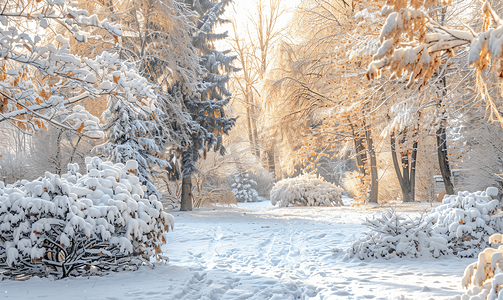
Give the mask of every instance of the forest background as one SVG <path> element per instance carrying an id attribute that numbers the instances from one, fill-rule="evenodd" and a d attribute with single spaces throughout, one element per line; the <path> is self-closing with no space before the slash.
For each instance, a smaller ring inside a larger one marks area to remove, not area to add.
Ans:
<path id="1" fill-rule="evenodd" d="M 356 203 L 400 201 L 434 201 L 442 191 L 451 194 L 459 190 L 482 190 L 489 186 L 503 188 L 503 132 L 501 126 L 501 94 L 497 60 L 490 68 L 469 65 L 469 43 L 451 43 L 434 58 L 436 67 L 420 75 L 414 73 L 416 65 L 403 63 L 401 72 L 385 71 L 383 78 L 375 78 L 371 62 L 385 56 L 383 26 L 388 25 L 385 1 L 303 0 L 288 4 L 278 0 L 259 0 L 243 5 L 242 1 L 186 1 L 164 0 L 80 2 L 72 4 L 70 16 L 60 14 L 61 22 L 45 23 L 43 17 L 32 18 L 38 13 L 50 15 L 43 7 L 58 7 L 43 1 L 36 5 L 20 0 L 6 3 L 3 9 L 17 15 L 2 18 L 3 29 L 18 28 L 2 61 L 2 87 L 0 125 L 0 180 L 8 183 L 40 177 L 47 171 L 62 175 L 68 163 L 77 163 L 83 169 L 85 157 L 97 155 L 118 162 L 133 158 L 140 161 L 143 184 L 147 184 L 149 193 L 160 193 L 165 204 L 177 206 L 184 193 L 197 207 L 206 193 L 219 188 L 231 190 L 234 183 L 244 177 L 253 181 L 259 196 L 266 198 L 275 182 L 304 173 L 312 173 L 343 187 Z M 482 11 L 501 15 L 502 6 L 495 1 L 489 11 L 478 1 L 433 2 L 427 9 L 428 18 L 439 25 L 466 31 L 480 32 L 487 29 L 487 23 L 502 21 L 479 18 Z M 67 60 L 64 71 L 55 63 L 51 72 L 33 63 L 38 49 L 51 43 L 59 55 L 69 55 L 82 61 L 110 61 L 104 53 L 120 59 L 97 73 L 96 81 L 86 73 L 80 78 Z M 404 47 L 417 48 L 419 38 L 404 35 L 424 35 L 432 37 L 427 43 L 434 44 L 433 35 L 441 35 L 437 29 L 412 21 L 399 36 Z M 134 71 L 150 91 L 134 89 L 119 80 Z M 83 8 L 98 19 L 78 13 Z M 53 10 L 56 15 L 71 5 Z M 35 36 L 39 36 L 39 42 L 26 42 Z M 98 21 L 106 18 L 118 26 Z M 29 110 L 42 102 L 45 107 Z"/>

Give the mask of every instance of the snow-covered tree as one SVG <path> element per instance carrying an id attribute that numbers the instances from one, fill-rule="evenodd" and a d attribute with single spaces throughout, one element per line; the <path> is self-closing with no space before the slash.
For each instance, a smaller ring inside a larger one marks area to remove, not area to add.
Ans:
<path id="1" fill-rule="evenodd" d="M 462 21 L 452 22 L 452 26 L 444 25 L 442 20 L 430 16 L 424 8 L 428 9 L 431 5 L 438 5 L 437 1 L 429 1 L 423 4 L 418 1 L 399 1 L 391 0 L 383 7 L 382 14 L 387 18 L 380 35 L 380 47 L 373 57 L 373 62 L 368 66 L 367 79 L 373 79 L 378 78 L 384 70 L 389 69 L 391 79 L 408 77 L 408 88 L 417 83 L 419 89 L 424 88 L 435 74 L 446 72 L 446 68 L 438 69 L 445 63 L 445 59 L 454 56 L 457 51 L 466 49 L 469 45 L 468 58 L 468 64 L 476 70 L 477 85 L 481 93 L 481 97 L 487 102 L 491 117 L 503 123 L 503 119 L 484 82 L 481 72 L 493 67 L 499 76 L 503 71 L 503 65 L 499 63 L 503 59 L 502 42 L 503 22 L 491 6 L 490 1 L 485 1 L 480 8 L 482 15 L 482 31 L 477 33 L 467 25 L 463 25 Z M 442 4 L 448 4 L 452 1 L 446 1 Z M 465 30 L 458 29 L 465 26 Z M 444 7 L 444 16 L 446 12 Z"/>
<path id="2" fill-rule="evenodd" d="M 256 156 L 262 160 L 271 172 L 275 173 L 274 148 L 275 140 L 271 134 L 263 138 L 265 121 L 274 116 L 264 115 L 264 108 L 268 107 L 267 103 L 269 99 L 266 87 L 267 78 L 274 56 L 274 50 L 278 46 L 282 32 L 278 22 L 285 10 L 280 0 L 253 0 L 252 9 L 248 9 L 248 18 L 233 18 L 232 22 L 233 28 L 230 40 L 231 47 L 236 56 L 242 70 L 233 74 L 230 88 L 234 95 L 234 99 L 238 100 L 233 103 L 233 109 L 239 110 L 243 118 L 237 120 L 245 126 L 248 133 L 247 137 L 251 149 Z M 243 4 L 236 2 L 236 8 Z"/>
<path id="3" fill-rule="evenodd" d="M 89 15 L 86 10 L 79 9 L 77 2 L 65 0 L 53 1 L 8 1 L 3 5 L 0 15 L 0 32 L 3 42 L 0 46 L 1 59 L 0 123 L 7 120 L 25 132 L 33 132 L 46 127 L 46 122 L 97 139 L 103 135 L 96 129 L 96 122 L 89 120 L 76 126 L 57 121 L 54 117 L 63 108 L 85 99 L 93 99 L 100 96 L 114 94 L 118 97 L 128 97 L 130 105 L 134 105 L 139 109 L 150 111 L 150 103 L 142 102 L 143 96 L 131 92 L 131 85 L 142 86 L 141 82 L 135 81 L 133 71 L 127 68 L 117 69 L 117 56 L 103 55 L 94 60 L 71 54 L 70 39 L 60 34 L 52 34 L 64 30 L 64 34 L 81 43 L 102 37 L 86 34 L 81 28 L 100 28 L 109 33 L 111 37 L 110 43 L 116 43 L 123 32 L 107 20 L 100 21 L 96 15 Z"/>
<path id="4" fill-rule="evenodd" d="M 249 173 L 241 173 L 236 176 L 234 180 L 235 182 L 231 185 L 233 189 L 232 191 L 236 197 L 238 202 L 255 202 L 260 201 L 257 191 L 253 187 L 257 185 L 257 184 L 253 179 L 249 177 Z"/>
<path id="5" fill-rule="evenodd" d="M 227 37 L 227 33 L 214 33 L 215 26 L 229 21 L 222 18 L 226 6 L 230 4 L 231 0 L 217 1 L 206 0 L 202 1 L 196 0 L 185 0 L 186 4 L 199 15 L 193 40 L 193 45 L 197 48 L 205 74 L 202 74 L 202 80 L 199 90 L 195 92 L 189 92 L 182 82 L 174 85 L 171 90 L 171 94 L 178 95 L 183 101 L 185 111 L 189 114 L 191 119 L 186 126 L 190 138 L 177 150 L 181 163 L 182 189 L 181 210 L 192 210 L 192 199 L 191 192 L 192 188 L 191 175 L 197 171 L 195 164 L 201 157 L 201 151 L 205 152 L 210 150 L 217 151 L 224 156 L 225 152 L 222 136 L 228 133 L 235 122 L 235 118 L 230 118 L 225 112 L 224 106 L 229 102 L 231 94 L 227 91 L 226 84 L 229 79 L 229 73 L 237 69 L 231 65 L 235 57 L 225 55 L 228 51 L 221 52 L 215 48 L 214 43 Z"/>
<path id="6" fill-rule="evenodd" d="M 101 154 L 109 160 L 116 163 L 124 163 L 130 160 L 134 160 L 138 162 L 137 175 L 140 180 L 141 184 L 146 186 L 146 191 L 147 195 L 155 195 L 160 198 L 160 195 L 153 183 L 153 179 L 156 166 L 158 171 L 164 168 L 171 168 L 168 162 L 163 159 L 163 149 L 159 146 L 165 138 L 163 128 L 152 115 L 148 115 L 141 111 L 136 112 L 116 99 L 110 98 L 109 103 L 109 107 L 104 114 L 104 118 L 107 122 L 104 128 L 107 134 L 107 140 L 104 144 L 97 146 L 94 150 Z"/>

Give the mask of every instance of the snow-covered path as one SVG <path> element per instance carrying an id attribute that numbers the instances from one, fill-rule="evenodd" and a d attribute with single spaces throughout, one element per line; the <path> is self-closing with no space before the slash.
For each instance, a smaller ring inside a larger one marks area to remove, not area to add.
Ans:
<path id="1" fill-rule="evenodd" d="M 157 265 L 154 269 L 144 268 L 136 272 L 128 272 L 101 277 L 77 278 L 55 281 L 37 278 L 22 282 L 0 281 L 0 299 L 33 299 L 37 298 L 58 299 L 205 299 L 388 299 L 449 299 L 461 293 L 460 282 L 464 269 L 474 259 L 450 259 L 373 261 L 343 260 L 344 251 L 366 228 L 360 224 L 365 217 L 382 208 L 365 210 L 346 207 L 338 208 L 274 208 L 267 202 L 246 204 L 231 208 L 218 207 L 186 212 L 173 211 L 176 221 L 175 231 L 168 233 L 168 243 L 163 249 L 171 261 L 166 265 Z M 407 210 L 418 210 L 414 207 Z"/>
<path id="2" fill-rule="evenodd" d="M 247 209 L 226 209 L 221 209 L 175 214 L 178 224 L 170 239 L 167 251 L 170 255 L 172 264 L 185 266 L 196 274 L 187 282 L 182 293 L 175 295 L 173 299 L 401 299 L 449 299 L 461 292 L 459 282 L 465 267 L 470 261 L 457 259 L 372 261 L 343 260 L 344 252 L 354 238 L 367 228 L 359 223 L 370 213 L 342 208 L 302 208 L 261 210 L 260 204 L 250 204 Z"/>

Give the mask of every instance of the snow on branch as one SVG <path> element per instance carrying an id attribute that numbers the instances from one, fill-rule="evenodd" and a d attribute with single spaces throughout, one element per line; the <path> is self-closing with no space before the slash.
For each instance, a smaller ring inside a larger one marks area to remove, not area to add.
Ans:
<path id="1" fill-rule="evenodd" d="M 445 55 L 453 56 L 456 50 L 463 46 L 470 46 L 469 55 L 469 64 L 480 72 L 491 66 L 491 61 L 498 62 L 503 61 L 503 23 L 488 1 L 484 2 L 481 10 L 484 17 L 485 31 L 477 35 L 470 27 L 465 31 L 455 29 L 440 25 L 429 17 L 426 13 L 420 10 L 423 1 L 413 0 L 388 1 L 381 14 L 388 17 L 380 33 L 381 45 L 369 66 L 366 76 L 369 80 L 380 77 L 383 69 L 389 69 L 392 79 L 399 78 L 405 74 L 409 74 L 409 82 L 407 86 L 410 87 L 421 80 L 419 89 L 423 88 L 440 64 L 441 57 Z M 424 1 L 424 7 L 437 4 L 437 1 Z M 497 66 L 498 73 L 503 74 L 503 66 L 500 62 Z M 495 28 L 489 28 L 490 19 L 494 20 Z"/>
<path id="2" fill-rule="evenodd" d="M 68 125 L 56 122 L 53 117 L 59 111 L 79 101 L 91 98 L 114 96 L 137 108 L 149 113 L 153 112 L 153 101 L 157 98 L 144 78 L 140 76 L 134 68 L 121 62 L 117 54 L 104 53 L 93 60 L 71 54 L 70 39 L 66 36 L 72 36 L 78 42 L 86 42 L 90 35 L 80 29 L 87 27 L 103 28 L 118 41 L 118 36 L 122 35 L 122 30 L 106 20 L 100 21 L 96 15 L 89 16 L 86 10 L 78 9 L 78 3 L 66 0 L 55 0 L 53 1 L 7 1 L 0 12 L 0 122 L 9 121 L 25 132 L 33 132 L 45 127 L 48 122 L 69 129 Z M 101 136 L 95 132 L 97 128 L 93 126 L 92 133 L 87 133 L 85 127 L 78 133 L 95 138 Z M 60 31 L 63 26 L 66 32 Z"/>

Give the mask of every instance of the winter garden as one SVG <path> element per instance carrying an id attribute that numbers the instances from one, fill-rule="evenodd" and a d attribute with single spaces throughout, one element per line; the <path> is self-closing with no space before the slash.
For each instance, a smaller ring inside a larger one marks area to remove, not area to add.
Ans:
<path id="1" fill-rule="evenodd" d="M 494 0 L 377 0 L 373 2 L 337 0 L 117 0 L 113 1 L 49 0 L 3 0 L 0 5 L 0 299 L 12 299 L 244 299 L 503 299 L 503 19 L 503 2 Z"/>

